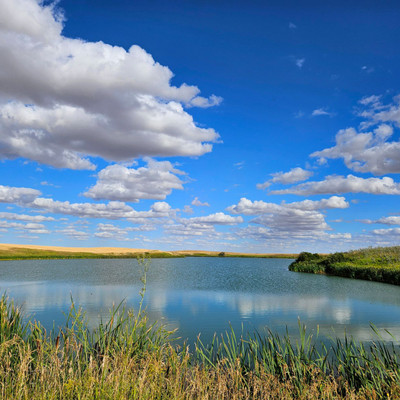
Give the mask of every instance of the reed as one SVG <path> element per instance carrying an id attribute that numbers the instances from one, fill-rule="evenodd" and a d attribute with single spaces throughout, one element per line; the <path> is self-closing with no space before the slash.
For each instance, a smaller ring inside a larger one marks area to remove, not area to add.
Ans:
<path id="1" fill-rule="evenodd" d="M 367 280 L 393 284 L 400 285 L 400 246 L 384 247 L 362 249 L 341 253 L 335 253 L 327 255 L 321 255 L 304 252 L 299 254 L 298 258 L 288 267 L 291 271 L 333 275 L 357 279 Z"/>
<path id="2" fill-rule="evenodd" d="M 333 340 L 330 346 L 319 345 L 318 339 L 306 333 L 306 326 L 299 324 L 300 338 L 293 342 L 288 334 L 280 336 L 268 331 L 265 335 L 258 333 L 237 335 L 232 328 L 221 336 L 215 336 L 211 343 L 203 344 L 199 338 L 192 352 L 187 345 L 180 347 L 174 343 L 172 332 L 158 324 L 149 324 L 146 313 L 140 308 L 136 314 L 121 305 L 112 310 L 108 321 L 99 323 L 96 329 L 90 330 L 87 325 L 84 312 L 72 304 L 64 327 L 47 332 L 38 322 L 25 321 L 19 308 L 4 296 L 0 300 L 0 390 L 2 399 L 232 399 L 371 399 L 400 397 L 400 362 L 398 350 L 395 344 L 387 344 L 378 338 L 369 348 L 348 338 Z"/>

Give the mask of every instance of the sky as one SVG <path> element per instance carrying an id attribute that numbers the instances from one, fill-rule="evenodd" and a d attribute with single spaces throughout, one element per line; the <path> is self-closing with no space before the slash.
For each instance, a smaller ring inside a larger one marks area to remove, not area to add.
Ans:
<path id="1" fill-rule="evenodd" d="M 301 1 L 195 1 L 61 0 L 57 2 L 30 0 L 0 0 L 0 243 L 90 247 L 123 247 L 167 250 L 194 249 L 261 253 L 326 252 L 400 244 L 400 50 L 400 3 L 387 1 Z"/>

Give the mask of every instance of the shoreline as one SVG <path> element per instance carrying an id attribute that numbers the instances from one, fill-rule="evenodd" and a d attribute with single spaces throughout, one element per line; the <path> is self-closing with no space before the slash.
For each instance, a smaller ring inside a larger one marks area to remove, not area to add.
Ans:
<path id="1" fill-rule="evenodd" d="M 135 258 L 142 255 L 148 256 L 151 258 L 170 258 L 193 257 L 232 257 L 255 258 L 296 258 L 299 254 L 273 253 L 246 253 L 217 251 L 195 250 L 161 251 L 162 250 L 115 247 L 72 247 L 31 245 L 9 244 L 0 244 L 0 260 L 33 259 L 43 259 L 94 258 Z"/>

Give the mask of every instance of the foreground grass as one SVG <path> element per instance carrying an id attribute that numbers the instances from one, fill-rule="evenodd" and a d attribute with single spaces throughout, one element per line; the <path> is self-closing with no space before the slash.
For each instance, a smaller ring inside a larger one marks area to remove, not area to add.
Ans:
<path id="1" fill-rule="evenodd" d="M 146 315 L 140 307 L 136 315 L 122 307 L 111 312 L 109 321 L 102 323 L 94 330 L 88 329 L 83 312 L 72 305 L 64 328 L 47 333 L 38 322 L 23 322 L 20 310 L 3 296 L 0 301 L 0 393 L 2 399 L 361 399 L 400 398 L 400 360 L 396 348 L 378 341 L 367 351 L 364 346 L 349 339 L 335 341 L 330 348 L 323 346 L 319 352 L 302 326 L 300 331 L 301 339 L 293 344 L 288 336 L 279 337 L 270 332 L 265 336 L 255 334 L 238 337 L 231 331 L 207 345 L 198 342 L 192 352 L 187 345 L 180 348 L 175 345 L 170 332 L 160 325 L 149 325 Z"/>
<path id="2" fill-rule="evenodd" d="M 340 253 L 335 253 L 328 255 L 322 255 L 302 252 L 298 257 L 289 267 L 291 271 L 333 275 L 351 278 L 375 281 L 393 284 L 400 285 L 400 245 L 393 247 L 386 247 L 370 248 Z"/>

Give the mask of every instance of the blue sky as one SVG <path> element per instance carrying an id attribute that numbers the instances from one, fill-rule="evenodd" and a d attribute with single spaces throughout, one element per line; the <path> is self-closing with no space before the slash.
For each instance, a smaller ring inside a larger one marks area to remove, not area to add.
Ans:
<path id="1" fill-rule="evenodd" d="M 0 242 L 64 246 L 112 246 L 163 249 L 196 249 L 259 252 L 333 251 L 380 245 L 398 245 L 400 237 L 400 80 L 399 69 L 400 6 L 394 2 L 302 2 L 256 2 L 160 1 L 62 0 L 55 4 L 30 0 L 0 0 Z"/>

